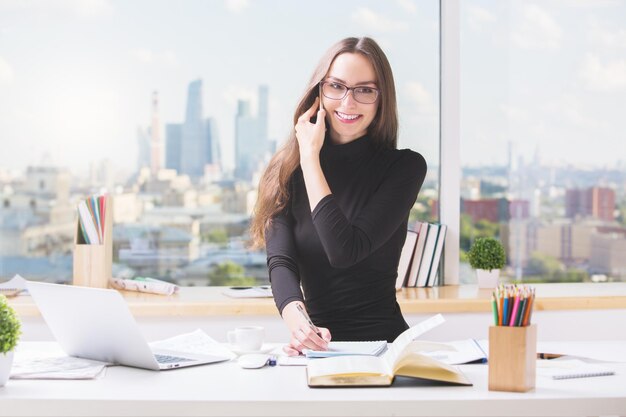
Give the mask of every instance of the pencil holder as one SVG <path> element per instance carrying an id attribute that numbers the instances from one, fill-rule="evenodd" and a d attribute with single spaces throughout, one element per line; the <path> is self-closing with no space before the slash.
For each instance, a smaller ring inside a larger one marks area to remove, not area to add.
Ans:
<path id="1" fill-rule="evenodd" d="M 537 329 L 535 324 L 523 327 L 491 326 L 489 330 L 489 357 L 488 361 L 489 375 L 489 390 L 498 391 L 527 392 L 535 387 L 536 371 L 536 351 Z"/>
<path id="2" fill-rule="evenodd" d="M 112 276 L 112 198 L 108 195 L 105 199 L 104 224 L 102 236 L 102 243 L 98 244 L 90 244 L 85 241 L 83 233 L 81 231 L 80 218 L 77 223 L 73 256 L 73 285 L 101 288 L 107 288 L 109 281 Z"/>

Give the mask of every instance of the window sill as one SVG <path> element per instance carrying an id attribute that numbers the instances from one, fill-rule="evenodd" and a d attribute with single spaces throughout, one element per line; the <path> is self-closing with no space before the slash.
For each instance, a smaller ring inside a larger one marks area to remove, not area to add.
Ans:
<path id="1" fill-rule="evenodd" d="M 151 317 L 166 316 L 234 316 L 245 315 L 278 316 L 273 299 L 233 299 L 222 294 L 224 287 L 183 287 L 178 295 L 164 296 L 133 292 L 122 292 L 133 314 L 137 316 Z M 567 283 L 563 284 L 533 284 L 537 290 L 536 310 L 585 310 L 626 309 L 626 283 L 606 283 L 600 284 Z M 492 291 L 488 289 L 481 289 L 471 285 L 429 288 L 407 288 L 397 293 L 398 301 L 404 314 L 439 313 L 470 313 L 490 311 L 490 299 Z M 20 317 L 39 316 L 38 311 L 30 296 L 20 296 L 9 300 Z"/>

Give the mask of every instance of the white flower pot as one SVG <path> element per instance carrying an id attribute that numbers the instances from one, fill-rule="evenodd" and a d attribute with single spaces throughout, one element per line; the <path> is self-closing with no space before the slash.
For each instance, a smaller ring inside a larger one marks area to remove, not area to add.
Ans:
<path id="1" fill-rule="evenodd" d="M 500 269 L 486 270 L 481 269 L 477 269 L 476 272 L 478 283 L 478 288 L 496 288 L 498 285 Z"/>
<path id="2" fill-rule="evenodd" d="M 0 387 L 4 386 L 8 380 L 10 375 L 13 359 L 14 352 L 12 351 L 5 353 L 0 353 Z"/>

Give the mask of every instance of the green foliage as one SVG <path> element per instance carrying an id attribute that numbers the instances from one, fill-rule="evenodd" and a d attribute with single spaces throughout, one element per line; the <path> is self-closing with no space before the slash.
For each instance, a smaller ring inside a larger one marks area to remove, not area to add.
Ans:
<path id="1" fill-rule="evenodd" d="M 494 238 L 488 237 L 481 237 L 476 240 L 467 254 L 470 264 L 475 269 L 482 269 L 486 270 L 501 269 L 505 264 L 506 260 L 504 248 L 500 241 Z"/>
<path id="2" fill-rule="evenodd" d="M 13 309 L 8 305 L 8 301 L 4 295 L 0 295 L 0 353 L 4 353 L 12 351 L 16 345 L 19 339 L 21 333 L 20 328 L 20 323 Z"/>
<path id="3" fill-rule="evenodd" d="M 223 228 L 218 228 L 210 231 L 205 237 L 206 241 L 223 245 L 227 243 L 228 243 L 228 239 L 229 239 L 227 231 Z"/>
<path id="4" fill-rule="evenodd" d="M 255 285 L 256 281 L 254 277 L 246 277 L 244 267 L 232 261 L 225 261 L 214 266 L 212 270 L 208 273 L 209 283 L 212 286 L 244 286 Z"/>
<path id="5" fill-rule="evenodd" d="M 466 214 L 461 214 L 460 229 L 460 247 L 464 252 L 469 250 L 473 241 L 478 238 L 483 237 L 499 237 L 500 229 L 499 224 L 490 222 L 486 220 L 479 220 L 478 222 L 474 223 L 470 215 Z"/>

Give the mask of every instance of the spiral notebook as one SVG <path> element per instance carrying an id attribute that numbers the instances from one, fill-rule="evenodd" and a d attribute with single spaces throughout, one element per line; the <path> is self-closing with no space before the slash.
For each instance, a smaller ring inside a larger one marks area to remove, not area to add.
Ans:
<path id="1" fill-rule="evenodd" d="M 537 374 L 543 376 L 558 380 L 574 378 L 582 378 L 614 375 L 615 372 L 604 366 L 593 363 L 589 363 L 576 359 L 569 359 L 565 360 L 543 360 L 537 361 Z"/>
<path id="2" fill-rule="evenodd" d="M 340 342 L 329 342 L 328 349 L 329 350 L 321 351 L 305 349 L 303 352 L 307 358 L 324 358 L 337 356 L 354 355 L 361 355 L 378 356 L 387 346 L 387 342 L 383 340 L 381 341 L 362 341 Z"/>

